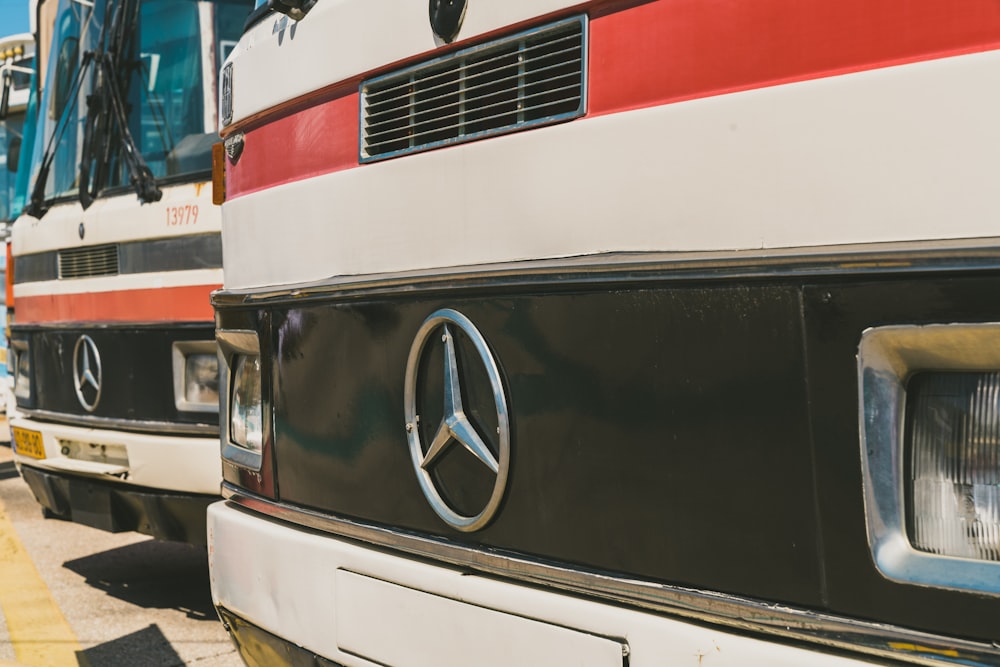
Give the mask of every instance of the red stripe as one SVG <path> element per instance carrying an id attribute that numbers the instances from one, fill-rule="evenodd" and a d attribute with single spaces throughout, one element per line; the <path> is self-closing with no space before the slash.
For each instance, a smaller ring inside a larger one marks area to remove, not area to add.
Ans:
<path id="1" fill-rule="evenodd" d="M 1000 48 L 1000 0 L 666 0 L 634 4 L 621 11 L 595 14 L 589 25 L 589 115 L 598 115 L 839 74 Z M 358 166 L 358 96 L 356 92 L 274 120 L 247 132 L 244 150 L 238 165 L 227 164 L 227 197 L 231 199 L 261 189 Z"/>
<path id="2" fill-rule="evenodd" d="M 589 113 L 602 114 L 843 73 L 1000 48 L 1000 3 L 996 0 L 736 0 L 662 0 L 592 19 L 590 27 L 590 69 Z"/>
<path id="3" fill-rule="evenodd" d="M 248 194 L 257 190 L 357 166 L 358 159 L 359 96 L 357 92 L 291 114 L 246 133 L 243 152 L 236 164 L 226 162 L 226 184 L 227 198 Z"/>
<path id="4" fill-rule="evenodd" d="M 107 322 L 211 322 L 214 318 L 214 312 L 209 299 L 210 292 L 222 285 L 192 286 L 143 289 L 61 295 L 17 296 L 15 321 L 20 324 L 67 322 L 86 322 L 90 323 Z"/>

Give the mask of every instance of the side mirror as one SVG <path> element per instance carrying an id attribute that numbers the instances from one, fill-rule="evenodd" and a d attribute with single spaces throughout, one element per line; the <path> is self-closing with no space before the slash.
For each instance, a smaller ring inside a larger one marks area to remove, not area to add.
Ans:
<path id="1" fill-rule="evenodd" d="M 7 148 L 7 169 L 11 172 L 17 172 L 18 168 L 20 151 L 22 144 L 22 136 L 14 135 L 9 140 Z"/>
<path id="2" fill-rule="evenodd" d="M 315 4 L 316 0 L 269 0 L 268 5 L 271 9 L 288 16 L 297 21 L 301 20 Z"/>
<path id="3" fill-rule="evenodd" d="M 4 69 L 0 78 L 2 81 L 2 94 L 0 94 L 0 120 L 4 119 L 8 116 L 9 110 L 9 100 L 13 79 L 12 73 L 10 69 Z"/>

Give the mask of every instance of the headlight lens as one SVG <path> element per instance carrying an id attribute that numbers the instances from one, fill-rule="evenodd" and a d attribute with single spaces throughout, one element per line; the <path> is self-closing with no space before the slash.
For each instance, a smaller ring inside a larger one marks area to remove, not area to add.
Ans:
<path id="1" fill-rule="evenodd" d="M 213 341 L 175 341 L 172 346 L 174 391 L 176 409 L 182 412 L 219 412 L 219 365 L 217 344 Z"/>
<path id="2" fill-rule="evenodd" d="M 196 403 L 217 407 L 219 398 L 218 387 L 218 377 L 219 373 L 218 356 L 214 354 L 192 354 L 187 356 L 185 366 L 185 399 L 190 403 Z"/>
<path id="3" fill-rule="evenodd" d="M 908 525 L 912 545 L 918 550 L 948 556 L 1000 562 L 1000 372 L 926 372 L 915 375 L 908 383 L 907 438 Z"/>
<path id="4" fill-rule="evenodd" d="M 30 352 L 27 345 L 15 347 L 14 360 L 15 371 L 14 392 L 15 397 L 28 401 L 31 396 L 31 373 Z"/>
<path id="5" fill-rule="evenodd" d="M 230 440 L 236 445 L 259 453 L 262 449 L 263 431 L 261 387 L 261 367 L 259 355 L 239 355 L 233 362 L 234 367 L 230 405 Z"/>

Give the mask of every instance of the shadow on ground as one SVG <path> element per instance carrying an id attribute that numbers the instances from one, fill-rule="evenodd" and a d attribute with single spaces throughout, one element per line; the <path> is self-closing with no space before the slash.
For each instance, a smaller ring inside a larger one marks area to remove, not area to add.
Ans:
<path id="1" fill-rule="evenodd" d="M 76 653 L 77 661 L 80 667 L 132 667 L 139 665 L 146 667 L 177 667 L 185 664 L 182 658 L 178 655 L 157 625 L 153 624 L 141 630 L 108 642 L 93 647 Z"/>
<path id="2" fill-rule="evenodd" d="M 19 476 L 13 461 L 7 461 L 0 463 L 0 480 L 10 479 Z"/>
<path id="3" fill-rule="evenodd" d="M 219 622 L 211 600 L 207 553 L 204 547 L 152 539 L 66 562 L 64 567 L 84 577 L 87 584 L 114 597 L 144 608 L 174 609 L 186 613 L 189 618 L 214 622 Z"/>

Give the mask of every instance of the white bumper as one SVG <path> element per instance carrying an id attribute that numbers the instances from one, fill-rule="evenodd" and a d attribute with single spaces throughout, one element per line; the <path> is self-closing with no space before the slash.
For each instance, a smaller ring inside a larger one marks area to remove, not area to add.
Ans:
<path id="1" fill-rule="evenodd" d="M 46 471 L 84 476 L 111 481 L 119 480 L 132 485 L 177 492 L 200 494 L 219 494 L 222 479 L 218 436 L 200 437 L 165 435 L 155 435 L 55 424 L 14 416 L 9 419 L 11 428 L 27 429 L 41 434 L 46 456 L 40 459 L 15 453 L 14 458 L 19 465 L 28 465 Z M 114 447 L 123 447 L 127 453 L 127 464 L 107 464 L 63 456 L 63 447 L 66 442 L 84 443 Z"/>
<path id="2" fill-rule="evenodd" d="M 391 665 L 398 667 L 462 665 L 609 665 L 639 667 L 650 665 L 810 667 L 869 664 L 864 662 L 729 633 L 657 615 L 600 603 L 430 564 L 344 540 L 304 530 L 245 512 L 224 501 L 208 507 L 208 538 L 212 593 L 215 604 L 283 639 L 345 665 Z"/>

